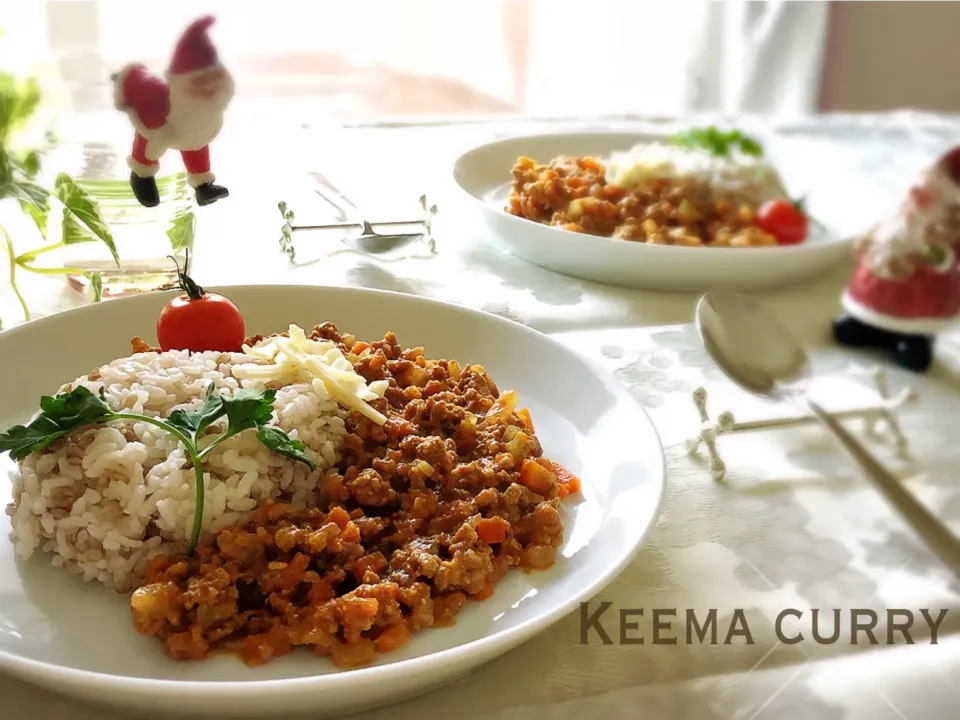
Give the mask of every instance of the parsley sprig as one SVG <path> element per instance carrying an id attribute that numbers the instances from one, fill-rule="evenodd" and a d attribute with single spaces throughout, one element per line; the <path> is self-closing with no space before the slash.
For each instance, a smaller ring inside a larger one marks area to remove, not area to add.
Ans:
<path id="1" fill-rule="evenodd" d="M 124 411 L 116 412 L 107 404 L 102 388 L 98 396 L 83 386 L 55 396 L 44 396 L 40 402 L 40 414 L 27 425 L 14 426 L 0 436 L 0 452 L 9 451 L 11 458 L 18 461 L 43 450 L 55 441 L 81 428 L 117 420 L 130 420 L 148 423 L 168 432 L 180 441 L 191 461 L 195 473 L 196 506 L 189 546 L 190 554 L 196 548 L 202 525 L 204 502 L 204 484 L 202 464 L 215 448 L 230 438 L 242 432 L 255 429 L 259 441 L 273 452 L 304 463 L 314 471 L 317 465 L 309 456 L 303 443 L 290 437 L 280 429 L 270 425 L 276 391 L 271 389 L 260 392 L 242 388 L 229 397 L 215 393 L 212 382 L 207 389 L 202 406 L 194 411 L 176 410 L 165 419 Z M 204 431 L 221 418 L 226 418 L 227 426 L 213 441 L 201 448 Z"/>
<path id="2" fill-rule="evenodd" d="M 669 144 L 680 147 L 703 150 L 718 157 L 729 157 L 734 149 L 738 150 L 741 154 L 756 157 L 763 156 L 764 152 L 762 145 L 754 138 L 748 136 L 737 130 L 722 131 L 714 126 L 703 128 L 696 128 L 675 134 L 668 139 Z"/>
<path id="3" fill-rule="evenodd" d="M 734 149 L 744 156 L 759 157 L 764 156 L 764 149 L 760 142 L 736 129 L 724 131 L 713 126 L 702 128 L 695 128 L 674 134 L 667 140 L 668 144 L 678 147 L 702 150 L 717 157 L 730 157 Z M 823 231 L 827 230 L 823 224 L 807 212 L 805 196 L 794 200 L 781 184 L 779 190 L 798 210 Z"/>

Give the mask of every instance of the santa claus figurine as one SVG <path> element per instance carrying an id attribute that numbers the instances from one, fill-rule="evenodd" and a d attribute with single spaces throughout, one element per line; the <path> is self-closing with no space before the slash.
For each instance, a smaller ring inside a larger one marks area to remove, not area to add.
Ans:
<path id="1" fill-rule="evenodd" d="M 960 264 L 957 259 L 960 248 L 960 146 L 944 154 L 935 164 L 926 170 L 911 188 L 896 214 L 873 227 L 857 245 L 857 266 L 850 284 L 842 298 L 845 315 L 834 321 L 833 332 L 837 342 L 850 347 L 883 349 L 891 353 L 897 364 L 912 371 L 925 372 L 932 363 L 934 336 L 950 327 L 960 313 Z"/>
<path id="2" fill-rule="evenodd" d="M 136 132 L 128 164 L 132 171 L 130 182 L 134 195 L 143 206 L 153 207 L 159 204 L 159 193 L 155 179 L 161 158 L 169 148 L 179 151 L 199 205 L 205 206 L 229 195 L 228 189 L 216 184 L 210 165 L 209 145 L 220 132 L 226 107 L 234 95 L 234 83 L 232 77 L 219 61 L 217 52 L 207 34 L 215 19 L 208 16 L 195 21 L 185 30 L 177 44 L 164 79 L 154 76 L 141 64 L 129 64 L 113 76 L 115 107 L 127 113 Z"/>

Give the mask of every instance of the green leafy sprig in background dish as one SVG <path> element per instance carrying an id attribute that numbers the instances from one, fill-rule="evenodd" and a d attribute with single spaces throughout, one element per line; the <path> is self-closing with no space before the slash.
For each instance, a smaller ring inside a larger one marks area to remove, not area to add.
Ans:
<path id="1" fill-rule="evenodd" d="M 735 149 L 745 156 L 761 157 L 764 153 L 763 147 L 755 138 L 745 135 L 737 129 L 724 131 L 712 126 L 704 128 L 696 128 L 675 134 L 668 140 L 669 144 L 679 147 L 694 149 L 701 149 L 716 157 L 730 157 L 731 151 Z"/>
<path id="2" fill-rule="evenodd" d="M 668 138 L 667 143 L 674 146 L 694 150 L 702 150 L 716 157 L 730 158 L 735 149 L 742 155 L 756 158 L 763 157 L 765 152 L 762 144 L 755 138 L 745 134 L 736 129 L 721 130 L 714 126 L 695 128 L 677 133 Z M 806 210 L 806 197 L 792 198 L 778 180 L 780 193 L 786 198 L 815 225 L 822 231 L 826 231 L 826 227 Z"/>

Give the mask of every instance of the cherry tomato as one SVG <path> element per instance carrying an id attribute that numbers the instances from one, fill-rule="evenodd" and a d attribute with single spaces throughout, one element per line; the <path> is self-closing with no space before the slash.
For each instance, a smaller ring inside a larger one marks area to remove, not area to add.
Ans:
<path id="1" fill-rule="evenodd" d="M 780 245 L 793 245 L 801 243 L 806 239 L 808 228 L 808 218 L 797 206 L 787 200 L 772 200 L 761 206 L 753 223 L 762 230 L 774 237 Z"/>
<path id="2" fill-rule="evenodd" d="M 239 310 L 233 302 L 221 295 L 206 292 L 187 276 L 180 274 L 180 285 L 186 292 L 170 301 L 161 311 L 157 325 L 157 336 L 162 351 L 171 350 L 240 352 L 245 338 L 245 323 Z"/>

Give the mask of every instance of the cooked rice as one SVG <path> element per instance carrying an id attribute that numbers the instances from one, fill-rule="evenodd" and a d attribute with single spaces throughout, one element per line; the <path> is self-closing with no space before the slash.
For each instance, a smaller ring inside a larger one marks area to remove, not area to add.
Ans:
<path id="1" fill-rule="evenodd" d="M 53 553 L 52 564 L 122 592 L 135 588 L 151 556 L 185 550 L 193 523 L 195 503 L 194 473 L 178 440 L 159 428 L 143 422 L 119 421 L 83 430 L 22 461 L 12 476 L 14 501 L 6 511 L 11 515 L 16 552 L 24 559 L 36 552 Z M 277 389 L 274 423 L 307 446 L 318 470 L 271 452 L 248 430 L 222 443 L 205 462 L 204 536 L 247 519 L 262 500 L 279 498 L 298 505 L 312 504 L 318 480 L 336 461 L 347 415 L 330 396 L 320 380 Z M 191 354 L 181 350 L 162 353 L 146 352 L 119 359 L 61 389 L 63 393 L 81 384 L 96 393 L 102 388 L 111 407 L 149 416 L 168 416 L 174 409 L 200 407 L 209 382 L 227 395 L 243 386 L 263 390 L 263 384 L 235 379 L 231 372 L 233 365 L 260 361 L 248 355 L 211 352 Z"/>

